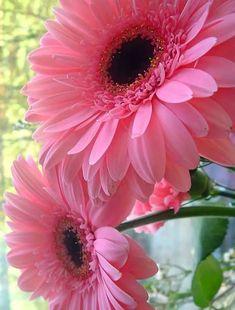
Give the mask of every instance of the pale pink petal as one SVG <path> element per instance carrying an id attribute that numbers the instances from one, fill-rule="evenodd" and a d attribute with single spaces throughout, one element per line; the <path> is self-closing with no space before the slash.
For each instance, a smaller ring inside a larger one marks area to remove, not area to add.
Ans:
<path id="1" fill-rule="evenodd" d="M 182 62 L 181 65 L 185 65 L 193 62 L 199 58 L 204 55 L 214 46 L 217 41 L 218 40 L 214 37 L 210 37 L 200 41 L 191 47 L 192 48 L 187 49 L 183 55 L 183 57 L 184 57 Z"/>
<path id="2" fill-rule="evenodd" d="M 107 152 L 106 159 L 108 171 L 113 180 L 116 181 L 122 180 L 126 174 L 130 163 L 130 160 L 128 156 L 128 151 L 126 146 L 128 142 L 127 143 L 128 135 L 128 131 L 123 129 L 120 125 L 117 129 L 117 130 L 111 145 Z"/>
<path id="3" fill-rule="evenodd" d="M 109 263 L 109 260 L 108 260 L 100 254 L 99 253 L 99 248 L 97 251 L 97 255 L 99 262 L 100 266 L 103 270 L 111 279 L 115 281 L 119 280 L 121 276 L 121 272 L 116 269 L 113 265 Z"/>
<path id="4" fill-rule="evenodd" d="M 191 89 L 186 85 L 183 83 L 176 81 L 166 80 L 164 84 L 159 88 L 156 90 L 156 94 L 159 99 L 166 102 L 173 103 L 177 103 L 186 101 L 192 98 L 193 93 Z"/>
<path id="5" fill-rule="evenodd" d="M 173 79 L 180 82 L 185 84 L 186 85 L 192 90 L 194 96 L 197 97 L 208 97 L 213 95 L 213 93 L 217 91 L 217 85 L 214 79 L 213 78 L 213 74 L 212 76 L 205 71 L 189 68 L 185 68 L 180 70 L 171 78 Z"/>
<path id="6" fill-rule="evenodd" d="M 152 111 L 152 103 L 153 102 L 149 101 L 148 102 L 140 106 L 136 113 L 133 123 L 132 128 L 132 132 L 131 137 L 132 139 L 141 136 L 145 132 L 148 126 L 151 119 Z"/>
<path id="7" fill-rule="evenodd" d="M 55 116 L 55 117 L 51 119 L 50 123 L 46 126 L 45 131 L 48 132 L 54 132 L 63 131 L 69 129 L 78 125 L 89 118 L 95 115 L 95 111 L 93 109 L 89 109 L 89 107 L 83 107 L 81 106 L 79 111 L 78 112 L 77 106 L 72 106 L 69 110 L 69 108 L 61 114 Z"/>
<path id="8" fill-rule="evenodd" d="M 129 156 L 134 167 L 137 172 L 146 182 L 153 183 L 157 180 L 161 180 L 164 174 L 165 164 L 165 145 L 162 130 L 160 126 L 158 116 L 156 111 L 152 115 L 151 120 L 147 129 L 145 133 L 141 136 L 133 139 L 131 137 L 128 144 L 129 148 L 128 147 Z"/>
<path id="9" fill-rule="evenodd" d="M 90 219 L 92 223 L 95 227 L 108 226 L 112 226 L 114 227 L 118 225 L 127 217 L 131 210 L 133 206 L 134 202 L 134 197 L 132 196 L 125 183 L 123 182 L 118 188 L 118 190 L 107 202 L 104 206 L 100 207 L 94 206 L 89 210 L 90 214 Z M 112 212 L 109 211 L 112 210 Z"/>
<path id="10" fill-rule="evenodd" d="M 90 154 L 89 163 L 92 165 L 96 163 L 103 155 L 108 148 L 111 143 L 114 136 L 119 123 L 119 120 L 115 119 L 115 120 L 105 122 L 101 128 L 99 132 Z"/>
<path id="11" fill-rule="evenodd" d="M 146 254 L 143 248 L 135 241 L 128 236 L 126 236 L 127 239 L 129 243 L 130 250 L 130 254 L 127 261 L 125 266 L 134 277 L 138 279 L 142 279 L 147 278 L 154 275 L 158 270 L 157 266 L 153 260 L 149 257 Z M 145 266 L 145 268 L 142 267 Z"/>
<path id="12" fill-rule="evenodd" d="M 38 287 L 44 279 L 38 275 L 35 271 L 36 270 L 32 268 L 27 270 L 22 273 L 18 280 L 18 284 L 21 289 L 25 291 L 30 292 Z"/>
<path id="13" fill-rule="evenodd" d="M 188 103 L 184 102 L 186 103 L 175 104 L 177 105 L 170 104 L 166 104 L 167 107 L 185 124 L 192 134 L 199 137 L 204 136 L 208 133 L 208 125 L 205 119 L 202 114 L 198 112 L 198 110 Z"/>
<path id="14" fill-rule="evenodd" d="M 78 131 L 77 135 L 78 139 L 77 137 L 78 142 L 75 144 L 73 148 L 72 147 L 68 153 L 69 154 L 75 154 L 80 152 L 84 150 L 90 143 L 94 137 L 97 133 L 101 125 L 101 123 L 97 121 L 92 125 L 88 127 L 82 128 L 82 129 Z"/>
<path id="15" fill-rule="evenodd" d="M 164 105 L 160 104 L 157 108 L 157 111 L 161 125 L 165 138 L 166 144 L 168 151 L 171 155 L 174 160 L 185 167 L 185 168 L 192 169 L 196 167 L 198 163 L 199 159 L 198 152 L 194 142 L 191 136 L 187 130 L 178 118 Z"/>
<path id="16" fill-rule="evenodd" d="M 115 267 L 118 268 L 122 267 L 125 263 L 127 259 L 128 255 L 128 247 L 124 248 L 120 247 L 116 244 L 111 241 L 104 239 L 97 239 L 99 240 L 95 240 L 94 244 L 96 251 L 100 254 L 99 259 L 100 261 L 102 256 L 106 261 L 107 261 Z M 115 280 L 118 280 L 120 277 L 120 273 L 114 272 L 117 277 Z M 106 263 L 103 261 L 99 263 L 103 266 L 101 267 L 106 270 L 104 266 L 102 265 Z"/>

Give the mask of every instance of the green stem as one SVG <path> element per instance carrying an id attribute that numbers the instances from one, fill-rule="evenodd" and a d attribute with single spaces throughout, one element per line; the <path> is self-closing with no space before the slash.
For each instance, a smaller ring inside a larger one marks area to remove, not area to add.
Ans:
<path id="1" fill-rule="evenodd" d="M 168 211 L 152 213 L 120 224 L 117 228 L 119 231 L 123 231 L 129 229 L 157 222 L 175 219 L 187 218 L 196 217 L 235 217 L 235 208 L 216 206 L 195 206 L 193 207 L 187 207 L 181 208 L 177 214 L 174 213 L 174 210 L 168 210 Z"/>
<path id="2" fill-rule="evenodd" d="M 222 196 L 228 198 L 235 199 L 235 192 L 222 190 L 217 188 L 216 187 L 213 191 L 212 196 Z"/>

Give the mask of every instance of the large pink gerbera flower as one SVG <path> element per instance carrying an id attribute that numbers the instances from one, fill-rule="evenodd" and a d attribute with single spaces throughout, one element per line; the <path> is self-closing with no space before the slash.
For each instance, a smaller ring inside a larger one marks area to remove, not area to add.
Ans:
<path id="1" fill-rule="evenodd" d="M 187 191 L 190 187 L 190 179 L 189 170 L 197 167 L 200 155 L 223 165 L 235 165 L 234 125 L 235 119 L 235 59 L 234 55 L 235 37 L 235 0 L 194 0 L 61 0 L 62 7 L 55 9 L 56 20 L 45 23 L 48 31 L 41 40 L 41 47 L 30 54 L 29 58 L 33 70 L 39 74 L 23 88 L 23 93 L 29 97 L 29 109 L 25 118 L 31 122 L 39 122 L 40 127 L 33 136 L 44 145 L 41 154 L 41 162 L 49 168 L 59 162 L 66 156 L 70 157 L 66 177 L 71 179 L 81 167 L 85 178 L 90 183 L 94 197 L 103 190 L 105 194 L 111 194 L 115 189 L 115 183 L 126 177 L 138 198 L 144 200 L 151 192 L 156 181 L 160 181 L 163 177 L 181 191 Z"/>
<path id="2" fill-rule="evenodd" d="M 32 298 L 42 296 L 50 302 L 50 309 L 59 310 L 70 310 L 87 309 L 92 310 L 153 309 L 147 302 L 147 293 L 136 280 L 153 275 L 157 270 L 156 264 L 147 256 L 134 240 L 118 232 L 113 226 L 117 225 L 125 218 L 133 203 L 129 196 L 123 194 L 123 189 L 119 188 L 116 193 L 110 200 L 107 206 L 102 205 L 94 206 L 87 195 L 85 182 L 77 176 L 71 184 L 65 185 L 63 181 L 63 169 L 59 168 L 53 169 L 46 175 L 41 174 L 32 160 L 25 161 L 20 157 L 13 165 L 13 177 L 17 194 L 8 193 L 6 197 L 5 212 L 11 220 L 8 224 L 13 231 L 6 236 L 7 243 L 11 249 L 8 255 L 8 262 L 15 267 L 21 269 L 21 275 L 19 279 L 19 285 L 22 290 L 32 292 Z"/>

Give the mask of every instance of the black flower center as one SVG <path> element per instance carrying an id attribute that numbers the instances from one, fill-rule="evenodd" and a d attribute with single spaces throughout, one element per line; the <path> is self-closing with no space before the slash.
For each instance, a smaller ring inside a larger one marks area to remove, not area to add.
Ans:
<path id="1" fill-rule="evenodd" d="M 146 38 L 138 34 L 135 38 L 123 42 L 119 48 L 115 50 L 111 57 L 110 65 L 107 69 L 107 73 L 114 84 L 124 85 L 133 83 L 140 75 L 144 75 L 151 65 L 151 61 L 154 57 L 155 46 L 150 38 Z"/>
<path id="2" fill-rule="evenodd" d="M 76 231 L 74 231 L 73 227 L 69 227 L 65 232 L 64 230 L 64 244 L 70 257 L 72 261 L 77 267 L 81 267 L 83 264 L 84 259 L 83 256 L 84 250 L 82 241 L 80 240 Z"/>
<path id="3" fill-rule="evenodd" d="M 86 231 L 80 227 L 80 223 L 68 217 L 60 219 L 57 225 L 55 233 L 55 245 L 56 253 L 58 257 L 62 262 L 64 266 L 72 275 L 81 280 L 88 278 L 90 274 L 91 251 L 91 244 L 88 245 L 86 238 L 87 231 Z"/>

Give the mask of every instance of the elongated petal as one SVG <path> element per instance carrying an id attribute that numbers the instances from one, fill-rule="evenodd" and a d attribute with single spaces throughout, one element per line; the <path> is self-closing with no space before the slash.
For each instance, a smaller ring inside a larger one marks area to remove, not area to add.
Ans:
<path id="1" fill-rule="evenodd" d="M 185 127 L 181 122 L 168 108 L 161 104 L 157 108 L 157 112 L 159 116 L 159 120 L 161 124 L 165 138 L 167 149 L 170 154 L 175 161 L 186 168 L 191 169 L 195 168 L 197 165 L 199 160 L 198 153 L 197 149 L 193 140 L 191 136 Z"/>

